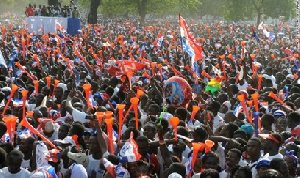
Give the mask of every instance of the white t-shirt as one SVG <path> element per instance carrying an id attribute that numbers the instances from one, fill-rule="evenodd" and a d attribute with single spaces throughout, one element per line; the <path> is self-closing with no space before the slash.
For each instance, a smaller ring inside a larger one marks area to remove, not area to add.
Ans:
<path id="1" fill-rule="evenodd" d="M 214 117 L 213 124 L 213 132 L 217 131 L 216 130 L 216 127 L 217 129 L 220 125 L 224 124 L 224 122 L 223 118 L 221 118 L 218 114 Z"/>
<path id="2" fill-rule="evenodd" d="M 21 166 L 22 168 L 26 169 L 30 169 L 30 159 L 27 160 L 23 159 Z"/>
<path id="3" fill-rule="evenodd" d="M 29 178 L 31 173 L 25 169 L 21 168 L 21 169 L 18 173 L 14 174 L 12 174 L 8 171 L 8 167 L 5 167 L 0 170 L 3 172 L 0 172 L 0 178 Z"/>
<path id="4" fill-rule="evenodd" d="M 72 114 L 74 122 L 78 121 L 78 122 L 83 123 L 87 123 L 90 121 L 87 119 L 85 119 L 87 114 L 84 112 L 80 112 L 79 110 L 75 109 L 73 109 L 72 112 Z"/>
<path id="5" fill-rule="evenodd" d="M 96 178 L 103 178 L 103 176 L 105 172 L 105 170 L 102 170 L 100 167 L 100 158 L 99 160 L 95 159 L 94 159 L 92 155 L 87 156 L 89 157 L 89 161 L 88 165 L 86 169 L 87 172 L 89 177 L 93 176 L 92 175 L 92 171 L 93 173 L 95 170 L 96 174 Z"/>

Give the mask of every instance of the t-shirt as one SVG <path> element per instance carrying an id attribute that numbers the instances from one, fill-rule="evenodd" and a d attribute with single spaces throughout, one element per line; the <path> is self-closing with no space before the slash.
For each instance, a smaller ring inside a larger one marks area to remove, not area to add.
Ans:
<path id="1" fill-rule="evenodd" d="M 93 176 L 92 175 L 92 173 L 96 173 L 96 178 L 103 178 L 103 176 L 105 172 L 105 170 L 102 170 L 100 167 L 100 158 L 99 160 L 95 159 L 94 159 L 92 155 L 89 155 L 89 161 L 88 165 L 86 169 L 87 172 L 89 177 Z"/>
<path id="2" fill-rule="evenodd" d="M 30 7 L 26 8 L 27 17 L 28 16 L 33 16 L 34 11 L 33 8 Z"/>
<path id="3" fill-rule="evenodd" d="M 26 169 L 30 169 L 30 159 L 27 160 L 23 159 L 21 166 L 22 168 Z"/>
<path id="4" fill-rule="evenodd" d="M 5 167 L 1 169 L 3 171 L 1 172 L 0 173 L 0 178 L 29 178 L 31 173 L 25 169 L 21 168 L 21 169 L 18 173 L 14 174 L 12 174 L 8 171 L 8 167 Z"/>

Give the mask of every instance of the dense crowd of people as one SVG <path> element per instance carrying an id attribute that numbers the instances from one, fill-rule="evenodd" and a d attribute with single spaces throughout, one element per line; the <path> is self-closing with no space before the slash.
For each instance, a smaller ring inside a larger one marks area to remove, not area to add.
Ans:
<path id="1" fill-rule="evenodd" d="M 165 21 L 149 20 L 144 24 L 137 20 L 119 19 L 101 19 L 99 25 L 85 25 L 77 36 L 70 36 L 60 28 L 56 33 L 37 35 L 37 32 L 29 33 L 26 28 L 18 29 L 14 28 L 15 24 L 2 28 L 1 34 L 0 63 L 0 111 L 1 115 L 0 130 L 0 177 L 30 177 L 35 178 L 64 177 L 81 178 L 124 177 L 152 177 L 175 178 L 191 177 L 196 178 L 263 178 L 298 177 L 300 147 L 300 98 L 299 31 L 286 25 L 271 27 L 261 24 L 257 30 L 251 25 L 231 24 L 227 26 L 220 22 L 211 24 L 195 23 L 191 18 L 187 24 L 191 33 L 182 38 L 182 28 L 177 21 Z M 55 16 L 65 14 L 61 11 L 51 7 L 34 7 L 28 6 L 33 10 L 26 10 L 27 15 Z M 200 59 L 196 59 L 185 43 L 187 38 L 199 47 L 201 54 Z"/>

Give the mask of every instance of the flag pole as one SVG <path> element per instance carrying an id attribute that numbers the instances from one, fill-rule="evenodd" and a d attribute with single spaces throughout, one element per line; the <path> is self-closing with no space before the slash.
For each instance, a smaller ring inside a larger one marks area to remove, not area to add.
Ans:
<path id="1" fill-rule="evenodd" d="M 179 28 L 180 40 L 181 46 L 183 57 L 184 63 L 185 61 L 185 54 L 183 48 L 183 44 L 182 40 L 183 40 L 181 36 L 181 33 Z M 180 18 L 181 16 L 179 13 L 179 26 L 180 28 Z M 180 60 L 180 59 L 179 58 L 179 60 Z"/>

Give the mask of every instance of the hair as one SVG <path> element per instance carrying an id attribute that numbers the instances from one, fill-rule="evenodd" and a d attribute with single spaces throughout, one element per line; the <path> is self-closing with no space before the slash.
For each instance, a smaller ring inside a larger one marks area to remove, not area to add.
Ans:
<path id="1" fill-rule="evenodd" d="M 3 167 L 3 164 L 7 163 L 6 162 L 7 153 L 6 152 L 3 148 L 0 148 L 0 163 Z"/>
<path id="2" fill-rule="evenodd" d="M 173 173 L 175 172 L 182 176 L 183 177 L 187 176 L 186 175 L 186 167 L 181 163 L 172 163 L 169 168 L 168 171 L 168 175 L 166 176 L 168 176 Z"/>
<path id="3" fill-rule="evenodd" d="M 244 173 L 245 177 L 246 178 L 252 178 L 252 174 L 251 169 L 247 166 L 242 166 L 244 167 L 240 167 L 236 170 L 238 171 L 242 171 Z"/>
<path id="4" fill-rule="evenodd" d="M 241 151 L 236 148 L 233 148 L 228 151 L 229 152 L 230 151 L 236 154 L 236 155 L 239 159 L 242 155 Z"/>
<path id="5" fill-rule="evenodd" d="M 0 143 L 0 148 L 3 148 L 6 152 L 7 153 L 9 154 L 14 148 L 13 148 L 12 144 L 8 142 L 3 142 L 5 143 Z"/>
<path id="6" fill-rule="evenodd" d="M 274 123 L 275 121 L 275 120 L 274 116 L 273 116 L 269 114 L 264 114 L 261 119 L 261 120 L 265 120 L 270 124 Z"/>
<path id="7" fill-rule="evenodd" d="M 134 127 L 130 127 L 126 129 L 124 133 L 123 135 L 122 133 L 122 140 L 126 140 L 130 138 L 130 133 L 133 132 L 133 139 L 136 140 L 139 135 L 139 131 L 135 128 Z"/>
<path id="8" fill-rule="evenodd" d="M 282 140 L 285 140 L 291 137 L 292 136 L 291 132 L 287 131 L 284 131 L 280 133 L 280 134 L 282 138 Z"/>
<path id="9" fill-rule="evenodd" d="M 4 134 L 7 130 L 7 127 L 5 123 L 1 121 L 0 124 L 0 129 Z M 2 136 L 2 135 L 1 134 L 1 136 Z"/>
<path id="10" fill-rule="evenodd" d="M 8 157 L 8 161 L 12 159 L 12 157 L 18 157 L 16 158 L 20 159 L 21 163 L 24 157 L 23 153 L 21 151 L 17 150 L 13 150 L 8 154 L 7 159 Z"/>
<path id="11" fill-rule="evenodd" d="M 118 157 L 114 155 L 109 154 L 107 157 L 107 160 L 111 162 L 112 164 L 117 165 L 119 164 L 119 157 Z"/>
<path id="12" fill-rule="evenodd" d="M 185 127 L 181 126 L 178 126 L 177 129 L 177 133 L 183 136 L 189 137 L 188 136 L 188 132 Z"/>
<path id="13" fill-rule="evenodd" d="M 205 177 L 210 176 L 212 178 L 219 178 L 220 176 L 219 177 L 219 172 L 217 170 L 213 169 L 206 169 L 201 173 L 200 178 L 207 178 Z"/>
<path id="14" fill-rule="evenodd" d="M 266 169 L 260 177 L 261 178 L 283 178 L 282 174 L 278 171 L 274 169 L 267 169 L 267 171 Z"/>
<path id="15" fill-rule="evenodd" d="M 293 120 L 293 122 L 297 124 L 300 123 L 300 114 L 297 112 L 291 112 L 288 116 L 288 118 Z"/>
<path id="16" fill-rule="evenodd" d="M 179 119 L 185 121 L 187 117 L 188 113 L 187 109 L 185 108 L 178 108 L 177 110 L 176 108 L 175 115 L 179 117 Z"/>
<path id="17" fill-rule="evenodd" d="M 282 158 L 273 158 L 270 163 L 270 168 L 277 170 L 280 170 L 280 164 L 281 162 L 285 162 L 286 161 Z"/>
<path id="18" fill-rule="evenodd" d="M 205 140 L 208 136 L 206 129 L 202 127 L 199 127 L 194 130 L 194 134 L 198 135 L 201 140 Z"/>
<path id="19" fill-rule="evenodd" d="M 212 157 L 217 159 L 219 163 L 219 156 L 214 152 L 209 152 L 205 154 L 202 159 L 202 160 L 203 165 L 207 160 L 209 157 Z"/>
<path id="20" fill-rule="evenodd" d="M 139 167 L 144 166 L 148 168 L 149 171 L 150 167 L 150 164 L 142 160 L 140 160 L 135 163 L 137 163 L 137 167 Z"/>
<path id="21" fill-rule="evenodd" d="M 82 123 L 78 122 L 74 122 L 72 125 L 72 126 L 74 129 L 76 136 L 77 134 L 79 139 L 80 138 L 83 136 L 85 129 L 85 127 Z"/>
<path id="22" fill-rule="evenodd" d="M 136 142 L 144 142 L 149 144 L 148 138 L 145 136 L 139 136 L 136 138 Z"/>
<path id="23" fill-rule="evenodd" d="M 242 129 L 239 129 L 235 131 L 234 134 L 235 136 L 235 134 L 239 134 L 244 138 L 242 139 L 247 139 L 248 137 L 247 133 L 245 133 L 247 132 Z"/>
<path id="24" fill-rule="evenodd" d="M 238 130 L 238 128 L 239 128 L 237 124 L 233 123 L 229 123 L 227 124 L 226 125 L 226 129 L 229 133 L 229 138 L 233 138 L 234 134 L 234 132 Z"/>
<path id="25" fill-rule="evenodd" d="M 260 139 L 256 137 L 253 137 L 248 140 L 251 141 L 249 140 L 257 142 L 260 147 L 261 147 L 261 140 Z"/>

